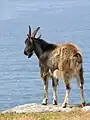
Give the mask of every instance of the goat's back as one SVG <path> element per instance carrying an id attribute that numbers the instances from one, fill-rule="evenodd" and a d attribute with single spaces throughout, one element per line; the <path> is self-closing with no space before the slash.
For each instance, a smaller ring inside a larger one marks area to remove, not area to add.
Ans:
<path id="1" fill-rule="evenodd" d="M 76 45 L 74 45 L 71 43 L 66 43 L 58 45 L 57 45 L 55 49 L 52 51 L 45 52 L 42 56 L 42 59 L 40 60 L 41 68 L 44 69 L 40 71 L 44 71 L 43 72 L 42 76 L 47 75 L 52 75 L 55 70 L 57 69 L 59 70 L 61 79 L 70 79 L 74 76 L 76 76 L 82 65 L 82 57 L 81 53 L 79 49 Z"/>
<path id="2" fill-rule="evenodd" d="M 82 57 L 81 53 L 79 49 L 76 45 L 74 45 L 71 43 L 65 43 L 61 45 L 57 45 L 57 48 L 53 51 L 52 52 L 48 58 L 47 64 L 49 65 L 52 70 L 53 71 L 57 69 L 60 71 L 60 77 L 63 79 L 71 79 L 72 77 L 77 75 L 82 65 Z"/>

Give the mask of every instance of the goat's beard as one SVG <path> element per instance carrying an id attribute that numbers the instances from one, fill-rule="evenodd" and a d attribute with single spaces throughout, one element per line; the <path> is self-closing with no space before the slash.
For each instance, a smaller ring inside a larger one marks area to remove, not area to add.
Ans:
<path id="1" fill-rule="evenodd" d="M 33 54 L 33 52 L 31 52 L 28 56 L 29 59 Z"/>

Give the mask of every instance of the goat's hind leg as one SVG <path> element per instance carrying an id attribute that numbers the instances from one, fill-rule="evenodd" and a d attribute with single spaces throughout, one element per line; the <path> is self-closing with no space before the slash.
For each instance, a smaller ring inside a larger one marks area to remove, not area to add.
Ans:
<path id="1" fill-rule="evenodd" d="M 48 101 L 48 77 L 46 75 L 43 81 L 44 83 L 44 98 L 42 104 L 43 105 L 47 105 Z"/>
<path id="2" fill-rule="evenodd" d="M 53 93 L 53 105 L 57 105 L 57 91 L 58 79 L 57 79 L 53 77 L 52 76 L 52 81 Z"/>
<path id="3" fill-rule="evenodd" d="M 64 101 L 61 107 L 64 108 L 66 108 L 68 103 L 69 96 L 70 90 L 71 89 L 70 86 L 69 80 L 64 80 L 64 81 L 66 88 L 66 94 L 64 100 Z"/>
<path id="4" fill-rule="evenodd" d="M 77 83 L 80 89 L 81 99 L 82 107 L 84 107 L 86 103 L 85 102 L 84 93 L 83 89 L 84 81 L 83 72 L 82 68 L 81 68 L 78 75 L 77 76 Z"/>

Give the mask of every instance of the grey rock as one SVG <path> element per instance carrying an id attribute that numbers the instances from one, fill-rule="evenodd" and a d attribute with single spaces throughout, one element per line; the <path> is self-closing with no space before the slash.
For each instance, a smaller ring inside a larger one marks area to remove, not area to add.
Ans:
<path id="1" fill-rule="evenodd" d="M 17 106 L 13 108 L 3 111 L 2 113 L 38 113 L 42 112 L 40 113 L 51 112 L 70 112 L 70 111 L 82 109 L 83 111 L 89 111 L 90 113 L 90 106 L 86 106 L 83 108 L 80 107 L 82 106 L 78 105 L 70 105 L 66 108 L 61 108 L 61 105 L 54 105 L 50 104 L 46 106 L 39 104 L 34 103 L 32 104 L 27 104 L 19 106 Z"/>

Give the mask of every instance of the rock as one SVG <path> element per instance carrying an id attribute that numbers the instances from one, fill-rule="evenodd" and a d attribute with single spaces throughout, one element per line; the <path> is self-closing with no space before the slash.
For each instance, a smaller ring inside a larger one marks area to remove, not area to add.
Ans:
<path id="1" fill-rule="evenodd" d="M 90 106 L 86 106 L 81 109 L 86 112 L 90 112 Z"/>
<path id="2" fill-rule="evenodd" d="M 17 106 L 13 108 L 3 111 L 2 113 L 36 113 L 40 112 L 38 113 L 42 112 L 40 113 L 51 112 L 68 112 L 77 110 L 82 109 L 84 111 L 89 111 L 90 113 L 90 106 L 86 106 L 83 108 L 81 108 L 81 105 L 70 105 L 66 108 L 61 108 L 61 105 L 54 105 L 50 104 L 45 106 L 46 105 L 43 105 L 34 103 L 32 104 L 27 104 L 19 106 Z"/>

